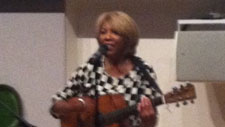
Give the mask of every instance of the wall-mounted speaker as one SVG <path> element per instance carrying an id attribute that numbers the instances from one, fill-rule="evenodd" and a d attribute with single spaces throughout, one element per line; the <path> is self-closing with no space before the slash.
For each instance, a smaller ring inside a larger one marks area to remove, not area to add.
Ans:
<path id="1" fill-rule="evenodd" d="M 183 20 L 178 21 L 178 30 L 176 33 L 176 77 L 178 81 L 189 81 L 216 82 L 225 82 L 225 19 L 219 20 L 197 20 L 181 21 Z"/>

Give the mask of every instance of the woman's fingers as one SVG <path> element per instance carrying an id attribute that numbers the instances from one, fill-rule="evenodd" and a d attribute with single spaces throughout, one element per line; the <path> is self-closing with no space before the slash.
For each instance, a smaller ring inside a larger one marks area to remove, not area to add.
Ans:
<path id="1" fill-rule="evenodd" d="M 144 96 L 145 97 L 142 97 L 140 102 L 138 104 L 138 108 L 137 106 L 140 116 L 143 118 L 147 118 L 153 116 L 151 115 L 155 115 L 155 112 L 152 106 L 150 99 Z"/>

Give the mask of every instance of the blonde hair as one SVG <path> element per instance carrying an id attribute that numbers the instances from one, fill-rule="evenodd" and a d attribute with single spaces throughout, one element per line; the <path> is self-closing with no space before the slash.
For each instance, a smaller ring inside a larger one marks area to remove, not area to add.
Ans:
<path id="1" fill-rule="evenodd" d="M 96 24 L 96 37 L 99 42 L 98 36 L 99 37 L 101 27 L 106 23 L 110 25 L 113 31 L 117 32 L 123 39 L 124 43 L 126 47 L 124 50 L 126 57 L 128 57 L 133 56 L 136 52 L 136 47 L 138 43 L 139 35 L 138 29 L 136 24 L 135 22 L 130 16 L 123 12 L 119 11 L 114 11 L 110 12 L 106 12 L 101 14 L 98 18 Z"/>

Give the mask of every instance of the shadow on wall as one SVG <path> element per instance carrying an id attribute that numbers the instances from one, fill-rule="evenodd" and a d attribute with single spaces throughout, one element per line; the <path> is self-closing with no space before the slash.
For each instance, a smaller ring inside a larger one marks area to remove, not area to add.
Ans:
<path id="1" fill-rule="evenodd" d="M 215 126 L 216 127 L 223 127 L 225 122 L 225 83 L 208 83 L 206 86 L 207 91 L 208 95 L 209 105 L 210 114 L 212 118 L 213 122 Z"/>

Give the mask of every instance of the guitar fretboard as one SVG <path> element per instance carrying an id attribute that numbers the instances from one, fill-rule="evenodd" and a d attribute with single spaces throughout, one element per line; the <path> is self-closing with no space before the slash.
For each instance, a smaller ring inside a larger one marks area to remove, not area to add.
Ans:
<path id="1" fill-rule="evenodd" d="M 117 110 L 113 112 L 103 115 L 99 116 L 102 118 L 100 118 L 101 120 L 104 124 L 105 125 L 109 125 L 115 122 L 117 122 L 124 119 L 133 114 L 137 114 L 138 113 L 137 109 L 137 105 L 131 105 L 133 106 L 129 106 L 125 108 Z M 158 98 L 155 98 L 151 100 L 154 107 L 158 106 L 162 104 L 163 104 L 162 98 L 160 97 L 156 97 Z"/>

